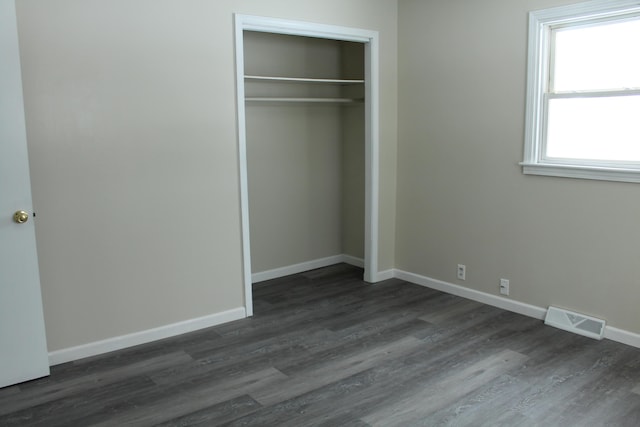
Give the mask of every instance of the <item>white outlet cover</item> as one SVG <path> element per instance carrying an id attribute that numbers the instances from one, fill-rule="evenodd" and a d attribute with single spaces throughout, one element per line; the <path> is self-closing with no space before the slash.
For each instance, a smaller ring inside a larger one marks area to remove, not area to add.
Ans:
<path id="1" fill-rule="evenodd" d="M 461 280 L 465 280 L 466 278 L 466 266 L 462 264 L 458 264 L 457 267 L 457 278 Z"/>
<path id="2" fill-rule="evenodd" d="M 510 292 L 509 285 L 509 280 L 507 279 L 500 279 L 500 293 L 504 295 L 509 295 L 509 290 Z"/>

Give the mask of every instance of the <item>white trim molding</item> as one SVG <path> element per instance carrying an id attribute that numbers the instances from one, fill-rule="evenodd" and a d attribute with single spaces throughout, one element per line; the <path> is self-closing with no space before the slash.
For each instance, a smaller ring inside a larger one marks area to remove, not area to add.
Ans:
<path id="1" fill-rule="evenodd" d="M 490 294 L 454 284 L 401 270 L 395 269 L 394 277 L 411 283 L 462 297 L 540 320 L 544 320 L 547 310 L 546 308 L 524 303 L 499 296 Z M 640 348 L 640 334 L 624 330 L 607 325 L 604 331 L 604 338 L 638 348 Z"/>
<path id="2" fill-rule="evenodd" d="M 550 100 L 560 98 L 585 98 L 638 95 L 637 88 L 608 88 L 604 90 L 595 90 L 555 92 L 553 86 L 554 31 L 574 26 L 637 18 L 640 13 L 640 0 L 594 0 L 529 12 L 526 106 L 525 139 L 523 162 L 520 163 L 524 174 L 533 175 L 640 183 L 640 163 L 635 161 L 577 158 L 552 158 L 547 155 L 547 132 Z"/>
<path id="3" fill-rule="evenodd" d="M 637 170 L 631 169 L 583 166 L 571 165 L 558 165 L 539 163 L 529 163 L 521 162 L 520 164 L 523 168 L 523 174 L 535 175 L 598 180 L 624 182 L 629 182 L 640 183 L 640 175 Z"/>
<path id="4" fill-rule="evenodd" d="M 476 290 L 420 275 L 400 270 L 395 270 L 395 277 L 408 282 L 444 292 L 486 304 L 496 307 L 542 320 L 546 314 L 546 309 L 499 296 L 490 294 Z"/>
<path id="5" fill-rule="evenodd" d="M 241 319 L 247 317 L 244 306 L 226 311 L 129 334 L 110 338 L 64 349 L 49 352 L 49 365 L 51 366 L 102 354 L 183 334 Z M 391 269 L 378 273 L 378 281 L 396 278 L 414 284 L 448 293 L 541 320 L 545 318 L 547 309 L 435 279 L 406 271 L 395 269 Z M 288 272 L 303 268 L 300 272 L 344 262 L 345 263 L 361 267 L 362 259 L 347 255 L 338 255 L 259 273 L 265 277 L 272 274 L 278 273 L 280 277 L 290 274 L 296 274 Z M 640 334 L 628 331 L 607 325 L 604 332 L 604 338 L 635 347 L 640 348 Z"/>
<path id="6" fill-rule="evenodd" d="M 341 256 L 341 262 L 351 265 L 356 267 L 363 268 L 365 263 L 363 258 L 359 258 L 354 256 L 343 254 Z"/>
<path id="7" fill-rule="evenodd" d="M 308 261 L 292 265 L 277 268 L 255 273 L 252 274 L 252 282 L 256 283 L 277 278 L 300 273 L 341 263 L 344 263 L 356 266 L 362 268 L 364 264 L 363 259 L 354 257 L 349 255 L 342 254 Z"/>
<path id="8" fill-rule="evenodd" d="M 172 337 L 206 328 L 241 319 L 246 317 L 246 313 L 244 307 L 233 309 L 205 316 L 146 330 L 125 335 L 110 338 L 81 345 L 49 352 L 49 365 L 52 366 L 76 360 L 151 342 L 158 340 Z"/>
<path id="9" fill-rule="evenodd" d="M 622 343 L 635 347 L 640 348 L 640 334 L 628 331 L 606 325 L 604 333 L 604 338 L 610 339 L 610 340 Z"/>
<path id="10" fill-rule="evenodd" d="M 396 277 L 396 273 L 394 269 L 388 269 L 390 270 L 386 270 L 378 272 L 375 278 L 375 282 L 377 282 L 392 279 Z"/>

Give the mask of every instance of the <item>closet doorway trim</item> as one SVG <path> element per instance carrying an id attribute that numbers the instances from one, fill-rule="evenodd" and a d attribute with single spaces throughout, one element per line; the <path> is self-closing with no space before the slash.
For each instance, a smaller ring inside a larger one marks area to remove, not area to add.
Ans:
<path id="1" fill-rule="evenodd" d="M 243 268 L 244 293 L 246 316 L 253 315 L 249 220 L 245 101 L 244 78 L 244 50 L 243 31 L 253 31 L 298 36 L 302 36 L 363 43 L 365 48 L 365 207 L 364 280 L 371 283 L 379 282 L 378 259 L 379 184 L 379 37 L 377 31 L 265 17 L 235 14 L 235 33 L 236 81 L 239 162 Z"/>

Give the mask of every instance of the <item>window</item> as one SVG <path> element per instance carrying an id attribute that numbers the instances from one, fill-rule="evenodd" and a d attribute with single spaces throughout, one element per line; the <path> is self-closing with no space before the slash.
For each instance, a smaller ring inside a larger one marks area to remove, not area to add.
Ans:
<path id="1" fill-rule="evenodd" d="M 529 19 L 529 49 L 525 153 L 522 165 L 524 174 L 532 174 L 621 181 L 640 182 L 640 2 L 625 0 L 598 0 L 573 5 L 531 12 Z"/>

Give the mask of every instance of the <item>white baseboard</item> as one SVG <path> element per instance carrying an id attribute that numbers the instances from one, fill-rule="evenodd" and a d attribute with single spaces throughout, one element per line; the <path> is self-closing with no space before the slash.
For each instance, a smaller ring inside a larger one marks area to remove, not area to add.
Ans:
<path id="1" fill-rule="evenodd" d="M 160 327 L 55 351 L 49 353 L 49 364 L 52 366 L 125 348 L 179 335 L 241 319 L 246 317 L 245 307 L 241 307 L 223 312 L 171 324 Z M 541 320 L 545 317 L 547 309 L 520 302 L 416 274 L 396 269 L 376 273 L 379 281 L 395 278 L 493 306 Z M 343 262 L 357 266 L 362 261 L 357 258 L 346 255 L 339 255 L 296 265 L 254 274 L 254 281 L 257 274 L 263 277 L 280 272 L 274 278 L 335 264 Z M 604 334 L 605 338 L 638 348 L 640 348 L 640 334 L 606 325 Z"/>
<path id="2" fill-rule="evenodd" d="M 175 323 L 147 330 L 94 342 L 64 349 L 54 351 L 49 353 L 49 362 L 50 366 L 80 359 L 155 341 L 214 326 L 247 317 L 244 307 L 242 307 L 218 313 Z"/>
<path id="3" fill-rule="evenodd" d="M 342 254 L 309 261 L 301 263 L 256 273 L 252 273 L 252 282 L 256 283 L 277 278 L 325 267 L 340 263 L 345 263 L 360 267 L 364 267 L 364 260 L 348 255 Z"/>
<path id="4" fill-rule="evenodd" d="M 391 269 L 383 271 L 376 273 L 375 274 L 375 283 L 386 280 L 390 279 L 395 278 L 396 271 L 394 269 Z"/>
<path id="5" fill-rule="evenodd" d="M 605 326 L 604 337 L 611 340 L 629 345 L 635 347 L 640 348 L 640 334 L 624 330 L 609 326 Z"/>
<path id="6" fill-rule="evenodd" d="M 350 265 L 361 268 L 364 268 L 364 259 L 345 254 L 342 254 L 341 256 L 342 260 L 340 261 Z"/>
<path id="7" fill-rule="evenodd" d="M 547 309 L 545 308 L 528 304 L 464 287 L 443 281 L 396 269 L 394 271 L 395 277 L 405 281 L 469 299 L 541 320 L 545 319 Z M 605 326 L 604 337 L 611 340 L 635 347 L 640 348 L 640 334 L 608 326 Z"/>
<path id="8" fill-rule="evenodd" d="M 408 272 L 400 270 L 395 270 L 395 277 L 409 282 L 459 296 L 503 309 L 521 314 L 538 319 L 544 319 L 546 312 L 545 308 L 540 307 L 520 302 L 457 285 Z"/>

